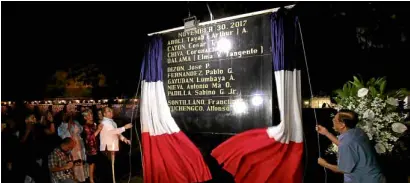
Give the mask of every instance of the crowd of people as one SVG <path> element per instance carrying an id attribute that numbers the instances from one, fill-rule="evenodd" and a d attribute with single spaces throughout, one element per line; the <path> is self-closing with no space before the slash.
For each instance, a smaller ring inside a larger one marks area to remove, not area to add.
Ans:
<path id="1" fill-rule="evenodd" d="M 76 112 L 69 112 L 63 111 L 55 115 L 50 111 L 43 115 L 32 113 L 26 113 L 23 125 L 18 125 L 18 117 L 6 118 L 6 122 L 2 124 L 2 181 L 7 182 L 19 183 L 25 182 L 46 183 L 99 182 L 115 182 L 115 178 L 114 165 L 115 155 L 119 150 L 119 141 L 130 144 L 129 140 L 121 134 L 127 129 L 132 127 L 131 123 L 125 125 L 119 129 L 113 119 L 113 112 L 111 108 L 107 107 L 98 110 L 82 107 Z"/>

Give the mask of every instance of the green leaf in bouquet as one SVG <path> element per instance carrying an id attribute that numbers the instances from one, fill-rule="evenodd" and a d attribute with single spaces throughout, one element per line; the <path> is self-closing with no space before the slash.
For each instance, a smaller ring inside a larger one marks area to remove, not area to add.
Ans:
<path id="1" fill-rule="evenodd" d="M 334 91 L 334 92 L 336 96 L 335 98 L 340 98 L 347 97 L 344 95 L 344 91 L 342 89 L 338 89 Z"/>
<path id="2" fill-rule="evenodd" d="M 385 84 L 386 80 L 386 77 L 380 77 L 382 78 L 378 78 L 375 82 L 374 84 L 378 86 L 382 86 L 380 85 L 384 82 Z"/>
<path id="3" fill-rule="evenodd" d="M 348 84 L 346 84 L 348 83 L 344 84 L 342 89 L 344 94 L 345 93 L 348 91 Z"/>
<path id="4" fill-rule="evenodd" d="M 382 80 L 384 81 L 381 81 L 380 86 L 380 94 L 383 95 L 385 91 L 386 85 L 386 80 Z"/>
<path id="5" fill-rule="evenodd" d="M 396 93 L 395 98 L 402 99 L 406 98 L 405 97 L 410 95 L 410 93 L 407 89 L 403 88 L 399 89 Z"/>
<path id="6" fill-rule="evenodd" d="M 356 96 L 358 91 L 360 88 L 355 87 L 353 84 L 349 84 L 349 96 Z"/>
<path id="7" fill-rule="evenodd" d="M 360 89 L 360 88 L 364 88 L 365 87 L 363 83 L 365 82 L 361 81 L 363 80 L 358 78 L 359 77 L 353 76 L 353 80 L 354 78 L 353 82 L 349 82 L 352 84 L 357 88 Z"/>
<path id="8" fill-rule="evenodd" d="M 370 92 L 373 97 L 376 97 L 378 93 L 374 86 L 370 86 L 369 89 Z"/>
<path id="9" fill-rule="evenodd" d="M 370 87 L 375 85 L 376 79 L 375 78 L 371 78 L 367 83 L 367 86 Z"/>
<path id="10" fill-rule="evenodd" d="M 390 97 L 396 98 L 399 99 L 403 99 L 407 96 L 410 95 L 410 93 L 407 89 L 403 88 L 400 89 L 396 91 L 392 91 L 388 92 L 387 96 Z"/>
<path id="11" fill-rule="evenodd" d="M 350 95 L 350 93 L 351 87 L 349 83 L 345 83 L 343 87 L 342 92 L 340 97 L 344 97 L 343 98 L 351 96 Z"/>
<path id="12" fill-rule="evenodd" d="M 337 97 L 332 98 L 336 101 L 336 103 L 340 104 L 341 103 L 341 99 Z"/>

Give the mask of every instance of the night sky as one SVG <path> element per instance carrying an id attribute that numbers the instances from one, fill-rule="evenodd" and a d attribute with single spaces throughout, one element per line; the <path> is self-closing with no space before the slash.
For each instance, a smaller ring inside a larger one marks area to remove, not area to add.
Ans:
<path id="1" fill-rule="evenodd" d="M 107 97 L 122 96 L 132 96 L 136 91 L 142 56 L 148 33 L 184 25 L 182 20 L 188 16 L 188 9 L 203 22 L 210 20 L 205 2 L 39 2 L 2 2 L 2 55 L 1 59 L 2 67 L 2 100 L 33 99 L 43 99 L 45 87 L 57 69 L 65 69 L 77 64 L 96 64 L 106 76 L 110 91 Z M 361 74 L 364 78 L 386 76 L 388 80 L 388 89 L 403 88 L 410 88 L 409 66 L 403 65 L 410 60 L 408 52 L 410 47 L 407 39 L 410 35 L 410 17 L 408 12 L 409 6 L 408 2 L 376 4 L 349 2 L 315 3 L 303 2 L 298 5 L 307 55 L 314 93 L 322 93 L 328 94 L 340 87 L 355 74 Z M 208 2 L 215 19 L 286 5 L 293 4 L 292 2 L 226 2 Z M 358 44 L 357 27 L 369 27 L 369 38 L 383 46 L 378 48 L 363 48 Z M 309 92 L 306 78 L 304 74 L 304 96 Z"/>

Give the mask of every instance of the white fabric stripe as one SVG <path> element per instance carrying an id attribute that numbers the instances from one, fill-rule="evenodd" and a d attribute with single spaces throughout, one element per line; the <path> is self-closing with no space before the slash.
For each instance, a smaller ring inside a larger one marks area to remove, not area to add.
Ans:
<path id="1" fill-rule="evenodd" d="M 176 133 L 180 131 L 179 127 L 178 127 L 170 113 L 170 109 L 167 103 L 165 95 L 163 83 L 162 81 L 152 82 L 148 82 L 142 81 L 142 90 L 140 108 L 140 117 L 142 129 L 142 132 L 148 132 L 152 136 L 166 134 Z"/>
<path id="2" fill-rule="evenodd" d="M 142 81 L 141 85 L 141 97 L 139 105 L 140 105 L 140 113 L 141 131 L 144 132 L 148 132 L 149 127 L 148 126 L 150 118 L 149 107 L 147 100 L 148 94 L 148 88 L 145 83 L 145 81 Z"/>
<path id="3" fill-rule="evenodd" d="M 275 71 L 275 75 L 278 98 L 278 103 L 280 111 L 280 115 L 281 123 L 277 126 L 269 127 L 267 130 L 269 137 L 281 142 L 282 143 L 289 143 L 290 141 L 298 143 L 304 142 L 303 141 L 302 110 L 301 89 L 301 71 L 296 69 L 293 71 L 289 71 L 283 70 L 279 71 Z"/>

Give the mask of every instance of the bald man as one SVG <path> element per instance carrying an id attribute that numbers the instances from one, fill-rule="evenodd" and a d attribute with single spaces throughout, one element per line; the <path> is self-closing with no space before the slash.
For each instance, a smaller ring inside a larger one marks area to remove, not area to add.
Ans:
<path id="1" fill-rule="evenodd" d="M 360 129 L 355 127 L 358 122 L 358 114 L 350 110 L 341 110 L 333 117 L 333 128 L 341 135 L 337 138 L 332 134 L 324 127 L 319 125 L 315 128 L 319 133 L 329 138 L 334 144 L 338 145 L 338 164 L 334 165 L 330 164 L 322 158 L 318 158 L 318 164 L 335 172 L 344 174 L 344 183 L 385 183 L 385 179 L 380 169 L 376 159 L 376 153 L 374 148 L 371 144 L 369 139 L 366 133 Z"/>

